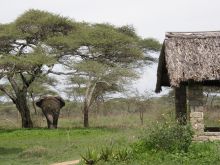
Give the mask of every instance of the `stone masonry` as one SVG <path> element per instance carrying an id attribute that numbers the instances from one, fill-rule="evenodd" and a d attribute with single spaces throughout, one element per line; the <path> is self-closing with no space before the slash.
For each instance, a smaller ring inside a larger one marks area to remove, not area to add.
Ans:
<path id="1" fill-rule="evenodd" d="M 198 137 L 198 135 L 203 135 L 204 133 L 204 125 L 203 112 L 191 112 L 190 115 L 190 120 L 193 130 L 194 128 L 195 133 Z"/>
<path id="2" fill-rule="evenodd" d="M 211 140 L 210 141 L 216 140 L 220 140 L 220 132 L 205 132 L 204 129 L 205 128 L 204 123 L 204 113 L 205 107 L 203 104 L 204 100 L 203 99 L 203 91 L 202 86 L 201 86 L 197 84 L 189 84 L 188 89 L 188 98 L 189 110 L 190 116 L 189 114 L 190 120 L 190 122 L 195 133 L 194 138 L 194 140 L 201 141 Z"/>

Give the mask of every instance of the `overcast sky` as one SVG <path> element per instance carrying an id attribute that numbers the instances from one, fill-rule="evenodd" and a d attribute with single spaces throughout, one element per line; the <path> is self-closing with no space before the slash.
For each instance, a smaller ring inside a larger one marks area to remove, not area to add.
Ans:
<path id="1" fill-rule="evenodd" d="M 154 37 L 162 41 L 164 37 L 164 33 L 167 31 L 208 31 L 219 30 L 220 24 L 219 18 L 220 14 L 220 0 L 0 0 L 0 23 L 12 22 L 18 15 L 31 8 L 45 10 L 63 15 L 75 19 L 76 21 L 99 22 L 108 22 L 117 25 L 133 24 L 140 36 L 144 37 Z"/>
<path id="2" fill-rule="evenodd" d="M 138 34 L 144 38 L 153 37 L 157 39 L 161 42 L 163 41 L 165 32 L 170 31 L 213 31 L 220 30 L 220 23 L 219 19 L 220 13 L 220 0 L 0 0 L 0 23 L 7 23 L 15 20 L 17 16 L 21 14 L 25 11 L 32 8 L 35 9 L 39 9 L 48 11 L 65 16 L 69 17 L 77 21 L 81 21 L 101 23 L 106 22 L 116 25 L 123 25 L 127 24 L 132 25 L 136 28 Z M 154 65 L 153 68 L 149 69 L 145 73 L 142 80 L 140 80 L 139 85 L 142 88 L 146 88 L 153 89 L 155 85 L 155 72 L 156 68 Z M 152 81 L 148 82 L 150 78 Z"/>

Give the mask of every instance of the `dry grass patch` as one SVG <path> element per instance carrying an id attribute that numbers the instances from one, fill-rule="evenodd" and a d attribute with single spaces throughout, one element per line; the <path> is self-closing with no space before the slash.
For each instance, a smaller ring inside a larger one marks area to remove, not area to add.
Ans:
<path id="1" fill-rule="evenodd" d="M 45 147 L 39 146 L 34 146 L 31 148 L 29 148 L 23 151 L 19 156 L 23 158 L 36 157 L 41 157 L 46 154 L 48 153 L 48 151 Z"/>

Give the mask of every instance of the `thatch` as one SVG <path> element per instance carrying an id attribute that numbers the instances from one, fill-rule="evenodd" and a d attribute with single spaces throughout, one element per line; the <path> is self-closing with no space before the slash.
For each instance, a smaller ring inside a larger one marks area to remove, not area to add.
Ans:
<path id="1" fill-rule="evenodd" d="M 186 84 L 190 81 L 198 82 L 200 83 L 214 85 L 220 85 L 220 32 L 196 32 L 180 33 L 174 32 L 176 33 L 167 33 L 160 56 L 159 60 L 157 78 L 157 83 L 156 92 L 161 92 L 161 86 L 167 86 L 178 87 L 182 83 L 186 83 Z"/>

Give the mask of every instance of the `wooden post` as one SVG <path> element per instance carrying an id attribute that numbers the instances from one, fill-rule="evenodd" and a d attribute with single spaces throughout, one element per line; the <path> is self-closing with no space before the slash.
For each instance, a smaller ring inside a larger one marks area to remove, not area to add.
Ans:
<path id="1" fill-rule="evenodd" d="M 181 124 L 186 124 L 187 122 L 187 111 L 186 96 L 186 88 L 185 86 L 181 84 L 180 86 L 175 88 L 175 102 L 176 116 L 176 120 Z"/>

